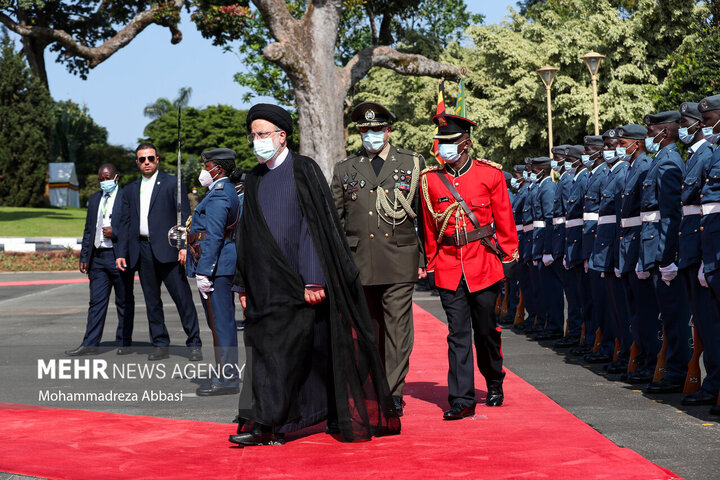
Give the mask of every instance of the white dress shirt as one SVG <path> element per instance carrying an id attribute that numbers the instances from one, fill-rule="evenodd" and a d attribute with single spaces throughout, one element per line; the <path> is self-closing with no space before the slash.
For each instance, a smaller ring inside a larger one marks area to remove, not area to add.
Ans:
<path id="1" fill-rule="evenodd" d="M 151 178 L 142 177 L 140 187 L 140 216 L 139 235 L 149 236 L 149 230 L 148 219 L 151 196 L 158 174 L 157 170 Z"/>
<path id="2" fill-rule="evenodd" d="M 103 191 L 98 205 L 97 220 L 97 225 L 95 237 L 95 246 L 98 248 L 113 248 L 113 243 L 111 239 L 103 236 L 102 227 L 111 226 L 111 221 L 112 213 L 117 193 L 119 187 L 116 187 L 111 193 L 105 202 L 106 195 Z"/>

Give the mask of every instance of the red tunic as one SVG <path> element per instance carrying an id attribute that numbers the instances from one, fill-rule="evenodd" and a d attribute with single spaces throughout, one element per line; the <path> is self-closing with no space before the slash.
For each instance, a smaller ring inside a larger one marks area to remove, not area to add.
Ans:
<path id="1" fill-rule="evenodd" d="M 422 174 L 425 253 L 427 257 L 427 270 L 434 273 L 436 287 L 455 291 L 458 287 L 464 273 L 469 290 L 473 292 L 487 288 L 504 278 L 502 263 L 498 256 L 478 240 L 462 246 L 438 245 L 438 236 L 443 225 L 443 221 L 437 221 L 428 209 L 427 196 L 435 214 L 441 214 L 455 202 L 453 195 L 442 182 L 437 172 L 445 176 L 455 187 L 477 218 L 481 226 L 494 223 L 497 244 L 505 254 L 504 263 L 518 257 L 518 237 L 505 181 L 500 165 L 486 160 L 474 159 L 469 169 L 456 178 L 440 166 L 428 169 Z M 456 216 L 454 212 L 449 219 L 443 237 L 454 237 L 456 230 Z M 469 218 L 461 216 L 468 231 L 475 229 Z M 461 225 L 460 232 L 464 231 Z"/>

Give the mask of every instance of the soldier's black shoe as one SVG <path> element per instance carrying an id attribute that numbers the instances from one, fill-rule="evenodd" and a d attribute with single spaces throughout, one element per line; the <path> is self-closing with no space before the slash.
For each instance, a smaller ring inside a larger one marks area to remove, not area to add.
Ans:
<path id="1" fill-rule="evenodd" d="M 169 347 L 160 347 L 156 346 L 150 354 L 148 354 L 148 361 L 156 361 L 164 359 L 169 358 Z"/>
<path id="2" fill-rule="evenodd" d="M 202 352 L 200 347 L 191 347 L 189 348 L 188 357 L 189 361 L 202 361 L 203 357 Z"/>
<path id="3" fill-rule="evenodd" d="M 627 381 L 630 384 L 642 384 L 651 382 L 654 376 L 654 370 L 642 369 L 637 369 L 632 372 L 628 374 Z"/>
<path id="4" fill-rule="evenodd" d="M 525 329 L 524 333 L 529 335 L 541 333 L 543 332 L 544 328 L 539 322 L 537 325 L 532 325 Z"/>
<path id="5" fill-rule="evenodd" d="M 710 408 L 709 412 L 712 415 L 720 415 L 720 405 L 716 405 Z"/>
<path id="6" fill-rule="evenodd" d="M 709 405 L 717 405 L 718 396 L 701 389 L 701 390 L 687 395 L 682 398 L 681 404 L 690 406 Z"/>
<path id="7" fill-rule="evenodd" d="M 284 444 L 284 434 L 280 433 L 274 433 L 267 428 L 256 424 L 250 431 L 228 436 L 231 443 L 243 446 L 278 445 Z"/>
<path id="8" fill-rule="evenodd" d="M 645 393 L 650 394 L 680 393 L 683 389 L 683 385 L 679 383 L 672 383 L 666 380 L 667 379 L 663 379 L 658 382 L 651 383 L 645 388 Z"/>
<path id="9" fill-rule="evenodd" d="M 584 361 L 588 363 L 593 364 L 607 363 L 613 360 L 610 355 L 599 352 L 594 352 L 596 353 L 591 353 L 584 356 Z"/>
<path id="10" fill-rule="evenodd" d="M 328 419 L 327 422 L 326 426 L 325 433 L 331 435 L 335 435 L 340 434 L 339 424 L 337 419 Z"/>
<path id="11" fill-rule="evenodd" d="M 458 420 L 467 417 L 475 415 L 475 406 L 471 407 L 453 406 L 448 410 L 444 412 L 443 417 L 444 420 Z"/>
<path id="12" fill-rule="evenodd" d="M 514 323 L 514 316 L 512 315 L 507 315 L 499 319 L 498 323 L 505 326 L 510 325 Z"/>
<path id="13" fill-rule="evenodd" d="M 575 336 L 569 336 L 569 335 L 562 338 L 553 344 L 553 348 L 566 348 L 573 347 L 579 345 L 579 341 L 580 341 L 579 337 Z"/>
<path id="14" fill-rule="evenodd" d="M 521 333 L 524 332 L 527 328 L 531 326 L 532 324 L 526 320 L 520 323 L 516 324 L 512 327 L 512 330 L 517 333 Z"/>
<path id="15" fill-rule="evenodd" d="M 552 330 L 548 331 L 544 331 L 534 336 L 534 340 L 554 340 L 559 339 L 563 337 L 563 332 L 559 330 Z"/>
<path id="16" fill-rule="evenodd" d="M 403 416 L 404 412 L 403 408 L 405 404 L 405 403 L 402 398 L 402 396 L 392 396 L 395 409 L 396 410 L 399 417 Z"/>
<path id="17" fill-rule="evenodd" d="M 132 347 L 128 346 L 121 346 L 117 348 L 116 354 L 119 355 L 127 355 L 133 353 L 133 351 Z"/>
<path id="18" fill-rule="evenodd" d="M 489 387 L 485 404 L 490 407 L 501 406 L 504 400 L 504 396 L 502 386 L 495 387 Z"/>
<path id="19" fill-rule="evenodd" d="M 63 352 L 68 356 L 80 356 L 97 354 L 99 350 L 98 347 L 84 346 L 82 345 L 74 349 Z"/>
<path id="20" fill-rule="evenodd" d="M 569 353 L 574 356 L 583 356 L 592 353 L 592 346 L 587 344 L 583 344 L 572 348 Z"/>
<path id="21" fill-rule="evenodd" d="M 627 371 L 628 365 L 628 359 L 618 359 L 605 366 L 605 371 L 610 374 L 620 374 Z"/>
<path id="22" fill-rule="evenodd" d="M 215 396 L 222 395 L 235 394 L 239 393 L 239 386 L 221 386 L 211 382 L 211 383 L 197 388 L 195 393 L 199 396 Z"/>

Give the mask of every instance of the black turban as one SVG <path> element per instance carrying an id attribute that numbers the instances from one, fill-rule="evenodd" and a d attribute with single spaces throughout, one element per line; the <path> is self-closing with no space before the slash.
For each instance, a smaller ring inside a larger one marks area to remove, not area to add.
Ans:
<path id="1" fill-rule="evenodd" d="M 251 125 L 254 120 L 261 119 L 268 121 L 272 123 L 282 130 L 285 131 L 288 136 L 292 135 L 293 130 L 292 117 L 285 109 L 275 105 L 261 103 L 251 107 L 247 115 L 246 122 L 246 126 L 249 132 L 251 129 Z"/>

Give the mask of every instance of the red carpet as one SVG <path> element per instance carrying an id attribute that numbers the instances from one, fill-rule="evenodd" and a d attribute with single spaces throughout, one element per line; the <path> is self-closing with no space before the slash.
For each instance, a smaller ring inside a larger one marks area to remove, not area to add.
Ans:
<path id="1" fill-rule="evenodd" d="M 442 422 L 442 410 L 447 407 L 445 326 L 426 312 L 415 306 L 416 341 L 406 391 L 407 406 L 401 435 L 355 444 L 343 444 L 320 432 L 322 428 L 316 427 L 313 434 L 293 437 L 285 446 L 234 448 L 226 440 L 228 434 L 234 432 L 234 425 L 0 404 L 0 471 L 60 479 L 227 479 L 298 478 L 317 479 L 329 477 L 415 479 L 419 478 L 572 479 L 654 480 L 679 478 L 671 472 L 649 462 L 631 450 L 620 448 L 509 371 L 505 384 L 506 404 L 499 409 L 478 405 L 475 417 L 453 422 Z M 478 375 L 476 387 L 485 386 Z"/>

